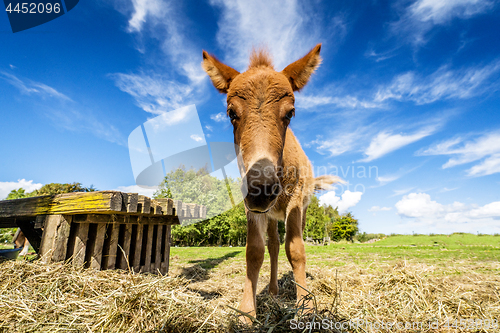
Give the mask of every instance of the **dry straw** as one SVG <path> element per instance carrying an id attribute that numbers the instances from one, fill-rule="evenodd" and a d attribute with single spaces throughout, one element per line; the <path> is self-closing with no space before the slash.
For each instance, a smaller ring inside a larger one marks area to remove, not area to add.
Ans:
<path id="1" fill-rule="evenodd" d="M 468 326 L 465 330 L 446 326 L 446 320 L 464 319 L 485 320 L 500 320 L 500 276 L 490 273 L 499 271 L 499 263 L 489 263 L 488 270 L 469 265 L 448 270 L 418 263 L 379 264 L 376 269 L 364 268 L 355 265 L 345 266 L 338 270 L 321 267 L 308 268 L 309 297 L 317 304 L 315 312 L 306 315 L 301 307 L 294 306 L 295 286 L 290 271 L 280 276 L 280 294 L 278 298 L 269 297 L 264 289 L 268 278 L 261 279 L 261 288 L 258 300 L 258 315 L 252 327 L 239 325 L 237 308 L 244 277 L 244 263 L 235 259 L 209 272 L 198 265 L 173 269 L 173 277 L 118 271 L 92 271 L 61 264 L 43 264 L 39 262 L 13 261 L 0 263 L 0 332 L 247 332 L 288 332 L 299 323 L 305 325 L 312 322 L 345 323 L 344 328 L 351 321 L 351 328 L 344 330 L 331 326 L 327 329 L 297 330 L 307 332 L 327 331 L 339 332 L 495 332 L 499 330 Z M 394 322 L 407 323 L 426 323 L 430 321 L 439 322 L 439 329 L 422 327 L 384 329 L 380 324 Z M 358 319 L 372 324 L 352 325 Z"/>

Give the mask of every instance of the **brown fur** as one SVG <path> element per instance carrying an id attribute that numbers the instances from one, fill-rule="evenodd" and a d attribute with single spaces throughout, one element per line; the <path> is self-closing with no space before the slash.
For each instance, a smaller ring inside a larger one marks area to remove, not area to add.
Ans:
<path id="1" fill-rule="evenodd" d="M 247 197 L 245 201 L 247 217 L 247 236 L 246 255 L 247 269 L 246 280 L 240 310 L 255 317 L 257 283 L 260 269 L 264 259 L 266 231 L 268 236 L 268 247 L 271 263 L 271 279 L 268 291 L 275 296 L 278 292 L 277 274 L 278 270 L 279 239 L 277 225 L 278 220 L 286 220 L 286 231 L 285 250 L 297 283 L 306 289 L 306 276 L 305 269 L 306 259 L 303 238 L 307 207 L 314 191 L 325 189 L 331 184 L 338 181 L 338 177 L 326 176 L 314 178 L 311 164 L 293 133 L 288 127 L 290 120 L 285 116 L 294 112 L 294 91 L 302 89 L 322 60 L 319 55 L 321 44 L 317 44 L 307 55 L 286 67 L 282 72 L 276 72 L 273 68 L 269 55 L 263 51 L 254 51 L 251 56 L 249 69 L 241 74 L 210 56 L 204 51 L 202 66 L 210 77 L 215 87 L 221 92 L 227 93 L 228 115 L 233 114 L 234 141 L 239 151 L 238 163 L 243 177 L 262 159 L 270 160 L 277 173 L 282 190 L 266 211 L 254 211 L 248 208 Z M 297 302 L 301 302 L 306 293 L 304 289 L 297 287 Z M 247 317 L 242 317 L 243 321 L 250 322 Z"/>

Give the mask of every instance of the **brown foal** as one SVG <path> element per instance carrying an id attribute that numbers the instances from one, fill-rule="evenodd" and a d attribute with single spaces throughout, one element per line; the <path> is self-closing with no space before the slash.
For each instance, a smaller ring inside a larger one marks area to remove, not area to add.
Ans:
<path id="1" fill-rule="evenodd" d="M 308 204 L 315 190 L 325 189 L 340 179 L 333 176 L 325 176 L 314 178 L 311 164 L 289 126 L 295 113 L 294 102 L 294 92 L 303 88 L 321 61 L 320 54 L 320 43 L 305 56 L 289 65 L 281 72 L 275 71 L 269 56 L 265 51 L 255 51 L 251 54 L 249 67 L 246 72 L 241 73 L 219 61 L 213 56 L 204 51 L 202 66 L 219 92 L 227 94 L 227 112 L 234 129 L 234 139 L 243 185 L 247 194 L 244 200 L 247 218 L 246 269 L 246 278 L 240 310 L 252 316 L 256 317 L 256 295 L 259 272 L 263 262 L 265 250 L 265 233 L 269 236 L 267 244 L 271 263 L 271 274 L 269 291 L 273 296 L 278 294 L 278 257 L 280 245 L 277 220 L 286 221 L 286 232 L 285 249 L 287 257 L 292 267 L 295 281 L 304 288 L 297 287 L 297 302 L 301 302 L 306 293 L 306 274 L 305 270 L 306 258 L 303 237 Z M 243 321 L 250 323 L 250 319 L 242 316 Z M 305 306 L 311 308 L 310 304 Z"/>

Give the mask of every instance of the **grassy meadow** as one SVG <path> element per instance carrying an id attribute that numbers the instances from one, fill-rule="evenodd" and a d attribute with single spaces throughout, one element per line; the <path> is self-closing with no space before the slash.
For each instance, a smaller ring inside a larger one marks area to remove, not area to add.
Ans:
<path id="1" fill-rule="evenodd" d="M 279 295 L 276 299 L 269 296 L 266 289 L 269 281 L 270 267 L 267 253 L 261 272 L 258 289 L 258 314 L 254 325 L 250 327 L 240 325 L 234 308 L 238 307 L 245 277 L 245 247 L 173 247 L 171 251 L 170 274 L 165 276 L 119 271 L 94 272 L 60 264 L 42 265 L 36 261 L 22 260 L 0 263 L 0 308 L 5 310 L 0 317 L 0 331 L 15 332 L 83 331 L 88 332 L 379 332 L 500 332 L 500 327 L 495 325 L 500 319 L 500 236 L 463 234 L 448 235 L 396 235 L 371 243 L 334 243 L 327 245 L 306 245 L 309 296 L 317 305 L 314 314 L 305 314 L 295 307 L 295 286 L 285 251 L 281 248 L 279 260 Z M 397 323 L 401 326 L 388 326 Z"/>

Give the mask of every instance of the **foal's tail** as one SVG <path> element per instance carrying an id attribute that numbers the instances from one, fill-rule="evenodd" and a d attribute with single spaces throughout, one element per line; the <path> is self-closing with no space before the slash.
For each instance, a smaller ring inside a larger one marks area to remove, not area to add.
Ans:
<path id="1" fill-rule="evenodd" d="M 325 176 L 320 176 L 315 178 L 314 181 L 314 191 L 317 192 L 323 190 L 328 190 L 332 188 L 334 183 L 344 183 L 346 182 L 339 177 L 337 176 L 327 175 L 323 175 Z"/>

